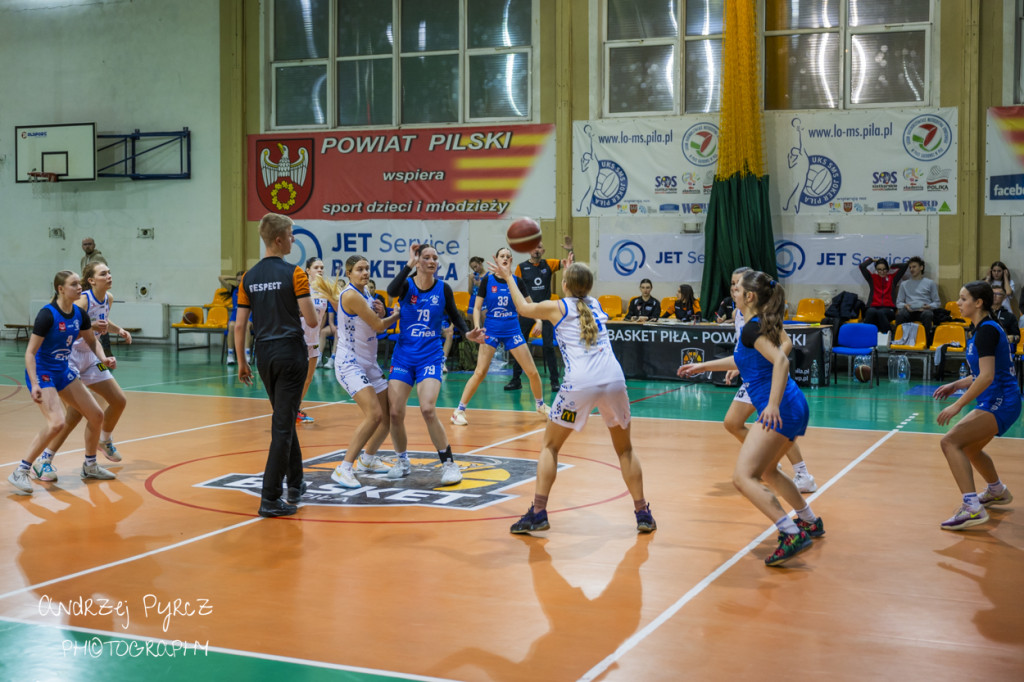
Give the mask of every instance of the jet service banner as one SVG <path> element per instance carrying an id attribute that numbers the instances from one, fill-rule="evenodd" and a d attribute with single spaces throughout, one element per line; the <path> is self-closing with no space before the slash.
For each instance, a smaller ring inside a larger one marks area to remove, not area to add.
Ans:
<path id="1" fill-rule="evenodd" d="M 431 220 L 494 219 L 524 217 L 555 218 L 555 126 L 545 124 L 477 127 L 420 128 L 303 133 L 285 132 L 269 135 L 251 135 L 248 140 L 248 219 L 256 220 L 269 211 L 304 220 L 424 219 Z"/>

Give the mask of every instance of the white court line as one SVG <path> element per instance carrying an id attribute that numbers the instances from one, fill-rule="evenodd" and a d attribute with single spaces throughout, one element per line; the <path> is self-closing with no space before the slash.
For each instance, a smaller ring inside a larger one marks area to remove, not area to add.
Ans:
<path id="1" fill-rule="evenodd" d="M 387 671 L 297 658 L 207 645 L 199 648 L 205 652 L 212 652 L 229 655 L 295 664 L 324 669 L 329 669 L 424 682 L 457 682 L 446 678 L 432 677 L 392 671 Z M 53 630 L 70 631 L 104 636 L 113 641 L 130 640 L 168 645 L 168 640 L 113 631 L 106 631 L 83 627 L 50 623 L 40 623 L 22 619 L 0 616 L 0 621 L 33 627 L 40 627 Z M 194 642 L 180 642 L 184 645 L 194 645 Z M 198 654 L 188 654 L 195 658 Z M 84 646 L 79 641 L 77 646 Z"/>
<path id="2" fill-rule="evenodd" d="M 263 517 L 258 517 L 214 531 L 161 548 L 88 569 L 8 592 L 0 594 L 0 600 L 61 582 L 125 564 L 183 546 L 260 521 Z M 541 432 L 544 429 L 539 429 L 483 446 L 467 454 L 473 454 L 517 440 L 521 438 Z M 180 433 L 210 427 L 200 427 L 176 433 Z M 140 440 L 159 437 L 160 436 L 150 436 Z M 253 418 L 238 421 L 247 421 Z"/>
<path id="3" fill-rule="evenodd" d="M 764 531 L 747 545 L 719 566 L 700 581 L 677 601 L 646 626 L 629 638 L 611 654 L 579 678 L 580 682 L 595 680 L 599 676 L 647 637 L 674 616 L 680 609 L 697 596 L 729 569 L 778 530 L 774 525 Z M 888 440 L 914 419 L 919 413 L 913 413 L 906 419 L 853 460 L 827 482 L 814 494 L 807 498 L 809 504 L 813 501 Z"/>

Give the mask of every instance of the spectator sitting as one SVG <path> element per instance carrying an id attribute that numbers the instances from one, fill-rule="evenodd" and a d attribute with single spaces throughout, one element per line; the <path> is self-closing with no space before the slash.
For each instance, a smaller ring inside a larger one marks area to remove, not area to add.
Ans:
<path id="1" fill-rule="evenodd" d="M 935 317 L 938 311 L 942 309 L 937 287 L 934 281 L 924 277 L 925 263 L 920 257 L 914 256 L 907 261 L 907 267 L 910 276 L 901 282 L 897 298 L 897 311 L 895 317 L 895 324 L 899 325 L 912 321 L 920 322 L 926 331 L 927 346 L 931 346 L 936 321 Z"/>
<path id="2" fill-rule="evenodd" d="M 994 287 L 997 283 L 1002 285 L 1004 296 L 1001 304 L 1004 309 L 1012 314 L 1012 310 L 1011 303 L 1014 291 L 1014 283 L 1006 266 L 1002 261 L 996 261 L 991 266 L 984 280 Z"/>
<path id="3" fill-rule="evenodd" d="M 696 300 L 693 289 L 690 285 L 684 284 L 679 286 L 673 312 L 667 312 L 662 316 L 666 318 L 673 317 L 678 320 L 686 322 L 699 321 L 700 303 Z"/>
<path id="4" fill-rule="evenodd" d="M 864 315 L 863 322 L 869 324 L 873 324 L 881 334 L 889 333 L 896 313 L 896 299 L 899 281 L 907 270 L 909 263 L 903 263 L 892 272 L 886 260 L 867 258 L 858 266 L 862 275 L 869 284 L 869 291 L 867 307 Z M 875 273 L 870 273 L 868 269 L 874 263 Z"/>
<path id="5" fill-rule="evenodd" d="M 647 278 L 641 280 L 640 287 L 641 295 L 631 299 L 626 316 L 626 320 L 642 322 L 659 319 L 661 307 L 659 301 L 651 295 L 653 287 L 651 280 Z"/>
<path id="6" fill-rule="evenodd" d="M 1006 334 L 1011 347 L 1016 346 L 1020 338 L 1020 325 L 1011 312 L 1007 311 L 1003 306 L 1006 295 L 1002 285 L 997 282 L 992 285 L 993 299 L 991 315 L 996 322 L 1002 327 Z"/>

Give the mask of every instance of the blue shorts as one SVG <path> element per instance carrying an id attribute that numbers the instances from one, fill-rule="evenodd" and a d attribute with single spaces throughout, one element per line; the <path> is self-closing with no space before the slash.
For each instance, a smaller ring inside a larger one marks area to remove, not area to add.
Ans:
<path id="1" fill-rule="evenodd" d="M 498 344 L 502 343 L 506 350 L 510 351 L 526 343 L 524 338 L 518 330 L 514 334 L 497 336 L 489 333 L 485 335 L 485 343 L 493 348 L 497 348 Z"/>
<path id="2" fill-rule="evenodd" d="M 51 368 L 37 366 L 37 379 L 38 385 L 42 388 L 51 387 L 56 389 L 58 393 L 63 390 L 75 380 L 79 377 L 78 372 L 70 367 L 66 367 L 55 370 Z M 30 388 L 31 385 L 27 369 L 25 375 L 26 386 Z"/>
<path id="3" fill-rule="evenodd" d="M 429 363 L 406 363 L 396 359 L 392 364 L 389 370 L 389 380 L 397 380 L 412 386 L 427 379 L 441 381 L 443 364 L 443 360 Z"/>
<path id="4" fill-rule="evenodd" d="M 782 428 L 777 427 L 773 428 L 792 442 L 796 437 L 804 435 L 809 422 L 809 409 L 805 397 L 798 391 L 796 395 L 785 395 L 780 408 L 780 416 L 782 420 Z M 764 409 L 758 409 L 759 416 Z"/>
<path id="5" fill-rule="evenodd" d="M 984 401 L 979 401 L 976 405 L 976 409 L 991 413 L 995 418 L 997 422 L 997 436 L 1002 436 L 1019 419 L 1022 409 L 1021 401 L 1019 397 L 1015 400 L 1011 397 L 998 396 L 993 399 Z"/>

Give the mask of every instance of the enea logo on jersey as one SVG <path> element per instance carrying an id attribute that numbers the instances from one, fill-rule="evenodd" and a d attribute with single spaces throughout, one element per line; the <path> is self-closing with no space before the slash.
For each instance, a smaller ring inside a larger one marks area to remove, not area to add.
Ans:
<path id="1" fill-rule="evenodd" d="M 718 146 L 719 130 L 717 126 L 711 123 L 700 123 L 690 127 L 684 134 L 681 142 L 682 152 L 687 161 L 696 166 L 705 167 L 716 163 L 718 156 L 717 152 Z"/>
<path id="2" fill-rule="evenodd" d="M 410 476 L 395 480 L 389 479 L 386 473 L 359 474 L 360 488 L 350 489 L 334 483 L 330 476 L 334 469 L 344 458 L 344 449 L 304 461 L 303 476 L 308 488 L 302 499 L 303 504 L 327 507 L 419 506 L 465 510 L 477 510 L 517 497 L 503 491 L 533 480 L 536 476 L 536 460 L 476 455 L 455 455 L 456 460 L 464 478 L 458 485 L 440 486 L 441 464 L 435 452 L 409 452 L 412 469 Z M 259 497 L 262 487 L 262 473 L 232 473 L 195 485 L 201 488 L 236 491 Z M 558 472 L 572 467 L 560 462 Z"/>
<path id="3" fill-rule="evenodd" d="M 295 213 L 303 208 L 312 195 L 314 175 L 313 171 L 314 149 L 314 142 L 312 138 L 301 139 L 261 140 L 256 143 L 256 154 L 259 159 L 259 170 L 262 180 L 256 182 L 257 194 L 263 206 L 273 212 L 288 215 Z"/>
<path id="4" fill-rule="evenodd" d="M 931 161 L 942 157 L 949 149 L 954 141 L 950 126 L 942 117 L 932 114 L 925 114 L 914 118 L 906 126 L 903 135 L 903 145 L 908 154 L 915 159 L 922 161 Z"/>

